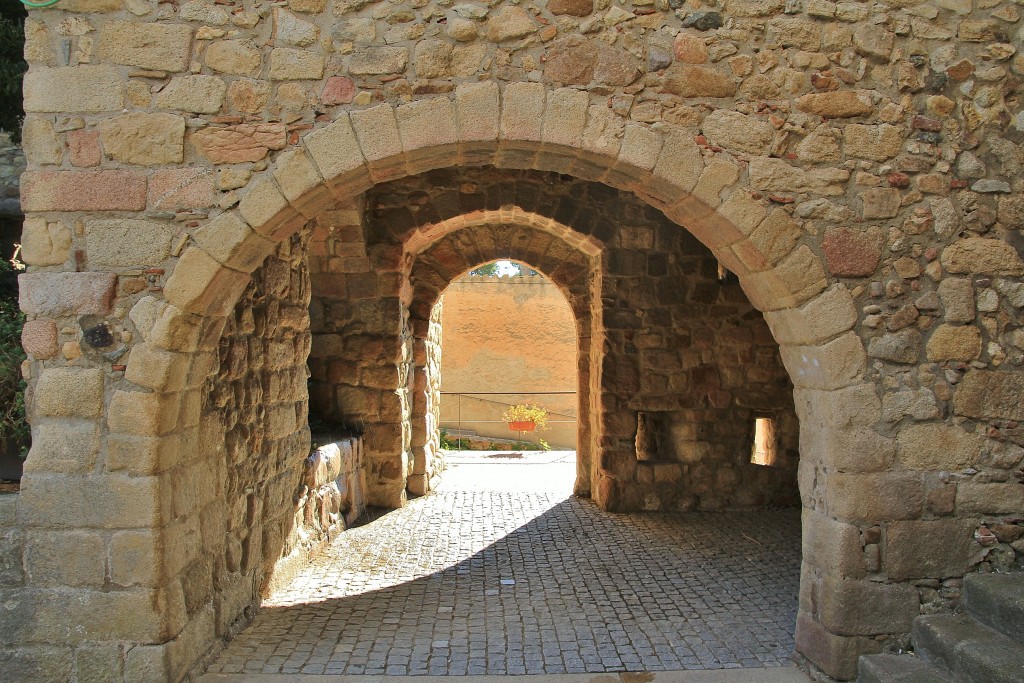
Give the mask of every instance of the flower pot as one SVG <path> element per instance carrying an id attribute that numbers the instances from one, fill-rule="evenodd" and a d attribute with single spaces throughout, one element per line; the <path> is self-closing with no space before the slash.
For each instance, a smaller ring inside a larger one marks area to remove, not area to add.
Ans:
<path id="1" fill-rule="evenodd" d="M 534 422 L 530 421 L 513 421 L 508 423 L 509 428 L 514 431 L 533 432 L 536 426 Z"/>

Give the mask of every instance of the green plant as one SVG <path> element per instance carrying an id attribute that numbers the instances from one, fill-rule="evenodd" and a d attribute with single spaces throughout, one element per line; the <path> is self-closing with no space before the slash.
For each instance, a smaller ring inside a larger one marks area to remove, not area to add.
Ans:
<path id="1" fill-rule="evenodd" d="M 502 418 L 506 423 L 519 422 L 531 422 L 535 424 L 538 429 L 546 429 L 547 419 L 549 414 L 547 410 L 534 404 L 518 404 L 510 407 L 503 413 Z"/>
<path id="2" fill-rule="evenodd" d="M 469 439 L 452 439 L 446 429 L 440 429 L 440 448 L 446 450 L 463 450 L 471 448 Z"/>
<path id="3" fill-rule="evenodd" d="M 499 273 L 499 266 L 498 262 L 492 262 L 473 269 L 469 272 L 469 275 L 474 276 L 496 277 Z"/>
<path id="4" fill-rule="evenodd" d="M 475 276 L 498 277 L 504 276 L 511 277 L 517 277 L 526 275 L 535 276 L 539 275 L 538 271 L 519 263 L 505 260 L 499 260 L 482 265 L 469 271 L 469 276 Z"/>
<path id="5" fill-rule="evenodd" d="M 538 451 L 536 450 L 550 451 L 551 447 L 543 439 L 539 439 L 539 443 L 535 443 L 527 441 L 500 442 L 492 442 L 489 447 L 489 450 L 500 451 Z"/>
<path id="6" fill-rule="evenodd" d="M 0 3 L 0 129 L 11 134 L 13 141 L 19 142 L 21 133 L 21 122 L 24 117 L 22 93 L 22 82 L 27 65 L 23 58 L 23 52 L 25 43 L 24 30 L 25 9 L 20 2 L 7 1 Z"/>
<path id="7" fill-rule="evenodd" d="M 0 440 L 20 442 L 23 446 L 22 456 L 26 456 L 30 435 L 30 428 L 26 420 L 24 395 L 26 383 L 22 377 L 21 366 L 26 357 L 21 345 L 20 339 L 25 316 L 19 309 L 16 299 L 10 295 L 0 296 Z M 0 259 L 0 278 L 9 278 L 15 269 L 8 261 Z"/>

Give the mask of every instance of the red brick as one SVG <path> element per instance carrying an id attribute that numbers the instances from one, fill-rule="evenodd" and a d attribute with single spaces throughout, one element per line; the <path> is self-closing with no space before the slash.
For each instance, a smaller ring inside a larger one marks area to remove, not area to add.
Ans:
<path id="1" fill-rule="evenodd" d="M 117 170 L 97 171 L 48 171 L 28 172 L 22 175 L 21 189 L 22 207 L 25 212 L 46 211 L 96 211 L 113 210 L 138 211 L 146 208 L 146 175 L 138 172 Z"/>
<path id="2" fill-rule="evenodd" d="M 878 266 L 881 255 L 881 247 L 878 235 L 862 231 L 845 228 L 838 228 L 826 232 L 822 245 L 828 268 L 833 275 L 848 277 L 865 276 L 873 274 Z"/>
<path id="3" fill-rule="evenodd" d="M 68 141 L 69 159 L 72 165 L 79 167 L 91 167 L 98 166 L 102 160 L 102 153 L 100 143 L 100 136 L 98 131 L 75 130 L 68 133 Z"/>
<path id="4" fill-rule="evenodd" d="M 339 76 L 335 76 L 327 79 L 320 95 L 321 104 L 328 106 L 351 103 L 354 98 L 356 90 L 354 81 L 350 78 Z"/>
<path id="5" fill-rule="evenodd" d="M 203 168 L 188 168 L 184 169 L 162 170 L 154 172 L 149 182 L 148 201 L 150 209 L 207 208 L 213 206 L 215 201 L 214 176 L 211 169 Z"/>

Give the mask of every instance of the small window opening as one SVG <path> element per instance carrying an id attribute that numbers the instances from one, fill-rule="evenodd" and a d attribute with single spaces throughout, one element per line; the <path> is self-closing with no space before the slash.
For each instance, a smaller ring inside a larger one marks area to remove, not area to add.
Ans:
<path id="1" fill-rule="evenodd" d="M 773 418 L 760 417 L 755 419 L 755 428 L 751 459 L 751 463 L 758 465 L 770 466 L 775 464 L 777 450 L 775 436 L 775 426 Z"/>
<path id="2" fill-rule="evenodd" d="M 637 431 L 635 439 L 636 456 L 639 461 L 648 461 L 657 459 L 658 451 L 658 440 L 653 418 L 649 413 L 643 412 L 637 412 Z"/>

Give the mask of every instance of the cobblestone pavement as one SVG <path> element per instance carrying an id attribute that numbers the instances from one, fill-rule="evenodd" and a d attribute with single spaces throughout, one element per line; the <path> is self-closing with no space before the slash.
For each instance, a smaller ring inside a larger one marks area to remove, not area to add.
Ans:
<path id="1" fill-rule="evenodd" d="M 455 457 L 441 490 L 345 533 L 286 589 L 268 599 L 250 627 L 230 643 L 208 672 L 414 675 L 543 674 L 787 666 L 793 646 L 800 562 L 799 510 L 748 513 L 610 514 L 570 495 L 574 466 L 571 455 L 553 453 L 489 460 L 483 453 Z"/>

